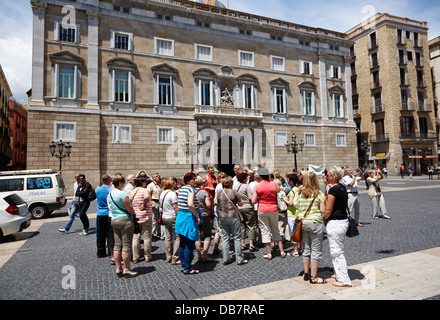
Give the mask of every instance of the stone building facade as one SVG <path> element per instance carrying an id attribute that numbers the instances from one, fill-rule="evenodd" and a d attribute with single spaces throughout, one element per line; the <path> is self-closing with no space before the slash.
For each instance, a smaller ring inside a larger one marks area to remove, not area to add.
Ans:
<path id="1" fill-rule="evenodd" d="M 27 111 L 26 107 L 11 99 L 9 106 L 9 123 L 11 134 L 11 141 L 12 153 L 10 167 L 11 170 L 26 170 L 27 143 Z"/>
<path id="2" fill-rule="evenodd" d="M 436 123 L 437 137 L 438 146 L 440 146 L 440 112 L 439 108 L 440 90 L 440 36 L 430 40 L 429 43 L 430 63 L 431 67 L 432 81 L 433 92 L 434 102 L 434 110 L 436 119 Z"/>
<path id="3" fill-rule="evenodd" d="M 411 164 L 416 174 L 425 173 L 428 166 L 437 162 L 437 150 L 436 119 L 434 109 L 428 42 L 428 30 L 427 23 L 381 13 L 377 13 L 369 19 L 347 31 L 347 38 L 356 42 L 351 49 L 351 78 L 355 118 L 358 128 L 360 142 L 367 141 L 370 145 L 370 149 L 360 153 L 361 161 L 368 162 L 372 165 L 386 166 L 390 174 L 398 174 L 400 165 L 403 163 L 407 169 Z"/>
<path id="4" fill-rule="evenodd" d="M 51 158 L 48 145 L 54 140 L 69 141 L 73 146 L 70 158 L 63 161 L 63 174 L 68 186 L 76 172 L 83 172 L 96 186 L 102 173 L 121 172 L 127 174 L 145 170 L 150 173 L 158 172 L 163 176 L 180 176 L 190 170 L 192 160 L 194 168 L 202 172 L 210 165 L 229 173 L 236 162 L 252 170 L 262 165 L 285 173 L 294 167 L 293 155 L 287 153 L 285 145 L 293 133 L 305 143 L 302 153 L 297 155 L 298 169 L 314 165 L 356 166 L 358 153 L 351 96 L 351 78 L 349 49 L 353 44 L 344 34 L 227 9 L 217 1 L 212 5 L 194 1 L 110 0 L 45 1 L 31 0 L 34 15 L 32 92 L 29 99 L 27 169 L 57 168 L 57 159 Z M 193 144 L 200 142 L 199 151 L 191 156 L 184 151 L 196 150 L 198 146 L 186 147 L 193 134 Z"/>

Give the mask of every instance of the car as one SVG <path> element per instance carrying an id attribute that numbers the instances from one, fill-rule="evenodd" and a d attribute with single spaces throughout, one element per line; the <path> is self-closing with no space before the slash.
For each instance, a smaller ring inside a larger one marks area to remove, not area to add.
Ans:
<path id="1" fill-rule="evenodd" d="M 14 193 L 0 192 L 0 238 L 18 232 L 22 231 L 30 226 L 32 217 L 30 212 L 29 212 L 27 203 L 18 194 Z"/>
<path id="2" fill-rule="evenodd" d="M 65 206 L 67 202 L 65 185 L 61 173 L 50 169 L 44 169 L 40 170 L 10 171 L 0 172 L 0 192 L 13 192 L 17 194 L 25 200 L 34 219 L 41 219 L 46 217 L 51 213 Z"/>

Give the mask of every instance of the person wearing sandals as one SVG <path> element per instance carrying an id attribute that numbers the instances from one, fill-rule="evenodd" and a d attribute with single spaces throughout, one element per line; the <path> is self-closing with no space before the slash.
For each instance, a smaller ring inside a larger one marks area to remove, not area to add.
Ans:
<path id="1" fill-rule="evenodd" d="M 333 265 L 335 272 L 334 276 L 336 281 L 332 283 L 334 286 L 341 287 L 351 287 L 351 280 L 348 274 L 348 269 L 346 259 L 344 253 L 344 243 L 343 243 L 348 227 L 348 217 L 347 213 L 348 207 L 348 193 L 343 183 L 341 183 L 344 174 L 343 170 L 335 166 L 331 168 L 328 174 L 329 182 L 335 185 L 329 190 L 326 211 L 324 218 L 326 226 L 327 236 Z"/>
<path id="2" fill-rule="evenodd" d="M 219 210 L 218 214 L 222 235 L 222 240 L 223 264 L 226 265 L 233 262 L 230 258 L 229 247 L 230 243 L 229 242 L 231 233 L 234 240 L 234 245 L 237 264 L 240 265 L 246 264 L 248 261 L 244 259 L 241 246 L 241 228 L 239 214 L 239 210 L 237 205 L 241 207 L 243 203 L 238 197 L 236 191 L 232 189 L 234 181 L 229 177 L 225 177 L 222 182 L 222 189 L 218 190 L 216 196 Z"/>
<path id="3" fill-rule="evenodd" d="M 294 205 L 298 211 L 298 219 L 302 219 L 302 235 L 303 251 L 302 255 L 304 271 L 304 280 L 309 281 L 313 284 L 322 283 L 326 283 L 325 279 L 317 277 L 317 273 L 322 254 L 322 246 L 323 242 L 324 228 L 322 216 L 324 215 L 326 208 L 324 195 L 320 188 L 317 176 L 312 172 L 305 172 L 303 175 L 303 185 L 299 188 L 298 193 L 294 200 Z"/>
<path id="4" fill-rule="evenodd" d="M 283 258 L 287 255 L 284 251 L 283 244 L 278 226 L 279 215 L 277 197 L 278 187 L 274 182 L 269 180 L 269 171 L 265 168 L 259 168 L 257 172 L 262 181 L 254 187 L 254 191 L 252 195 L 252 204 L 258 204 L 258 222 L 262 237 L 262 241 L 266 246 L 267 254 L 263 255 L 264 259 L 272 260 L 271 241 L 278 242 L 278 246 L 281 253 L 281 257 Z"/>
<path id="5" fill-rule="evenodd" d="M 137 276 L 138 273 L 131 270 L 130 267 L 130 263 L 134 230 L 134 225 L 132 216 L 135 216 L 135 212 L 130 202 L 128 195 L 123 191 L 125 184 L 125 176 L 117 172 L 112 179 L 114 188 L 110 192 L 108 198 L 109 209 L 111 210 L 112 216 L 111 224 L 114 232 L 114 240 L 115 240 L 113 253 L 116 266 L 116 273 L 118 277 L 126 277 L 128 278 Z M 122 256 L 123 268 L 122 267 L 121 258 Z"/>
<path id="6" fill-rule="evenodd" d="M 197 206 L 195 194 L 196 176 L 193 172 L 186 173 L 183 178 L 184 185 L 179 189 L 178 196 L 178 208 L 179 210 L 176 218 L 175 227 L 175 231 L 179 236 L 180 240 L 179 247 L 179 257 L 181 261 L 182 273 L 187 274 L 198 274 L 200 270 L 193 269 L 192 263 L 193 257 L 193 251 L 195 247 L 195 241 L 197 241 L 199 237 L 199 226 L 201 222 L 201 218 L 196 210 Z"/>
<path id="7" fill-rule="evenodd" d="M 249 251 L 255 251 L 255 246 L 257 226 L 257 216 L 256 212 L 253 207 L 251 200 L 251 196 L 252 192 L 250 188 L 249 184 L 247 184 L 248 177 L 247 173 L 237 173 L 237 183 L 233 185 L 233 189 L 237 192 L 238 198 L 243 202 L 243 206 L 239 208 L 241 215 L 242 249 L 242 251 L 246 249 L 245 243 L 246 232 L 249 240 Z"/>

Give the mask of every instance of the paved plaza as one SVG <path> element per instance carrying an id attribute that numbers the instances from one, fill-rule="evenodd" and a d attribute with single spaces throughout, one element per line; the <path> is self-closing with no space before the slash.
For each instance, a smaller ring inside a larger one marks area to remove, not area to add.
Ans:
<path id="1" fill-rule="evenodd" d="M 117 278 L 108 258 L 96 259 L 96 238 L 93 227 L 90 235 L 80 237 L 81 223 L 76 219 L 69 234 L 59 234 L 58 229 L 64 227 L 67 220 L 67 207 L 44 220 L 33 220 L 30 228 L 21 233 L 7 237 L 0 244 L 0 300 L 32 300 L 36 299 L 53 300 L 211 300 L 225 300 L 348 299 L 393 299 L 438 300 L 440 295 L 440 234 L 439 230 L 440 179 L 428 180 L 427 175 L 412 178 L 387 177 L 381 184 L 391 220 L 372 218 L 371 204 L 364 186 L 360 185 L 361 221 L 365 226 L 360 229 L 360 236 L 345 240 L 345 251 L 353 288 L 335 288 L 330 283 L 323 285 L 310 285 L 302 280 L 302 259 L 293 257 L 281 258 L 278 251 L 271 262 L 263 258 L 264 247 L 253 253 L 244 251 L 249 264 L 241 266 L 234 264 L 224 266 L 221 255 L 211 255 L 216 262 L 195 265 L 201 272 L 197 275 L 183 275 L 178 265 L 165 263 L 164 240 L 153 241 L 153 262 L 143 261 L 131 267 L 140 275 L 131 279 Z M 324 239 L 323 256 L 318 274 L 329 278 L 332 273 L 332 262 L 329 254 L 328 241 Z M 96 207 L 92 204 L 89 210 L 91 226 L 95 225 Z M 372 284 L 367 281 L 373 273 L 376 281 Z M 386 283 L 394 287 L 385 289 Z M 293 249 L 288 245 L 287 251 Z"/>

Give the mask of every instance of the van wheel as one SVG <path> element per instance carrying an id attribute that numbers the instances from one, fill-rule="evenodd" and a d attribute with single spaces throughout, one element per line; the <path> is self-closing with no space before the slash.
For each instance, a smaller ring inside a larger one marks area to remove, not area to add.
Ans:
<path id="1" fill-rule="evenodd" d="M 46 207 L 46 206 L 38 204 L 33 206 L 30 209 L 31 214 L 33 219 L 40 219 L 44 218 L 48 215 L 48 211 Z"/>

